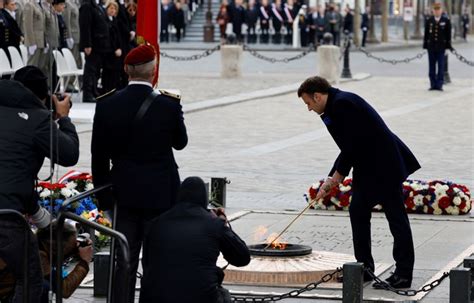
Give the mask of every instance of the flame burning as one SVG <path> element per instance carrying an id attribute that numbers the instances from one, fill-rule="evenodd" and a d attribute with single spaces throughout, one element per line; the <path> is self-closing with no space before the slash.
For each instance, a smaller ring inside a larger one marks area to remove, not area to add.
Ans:
<path id="1" fill-rule="evenodd" d="M 280 237 L 276 242 L 272 243 L 272 242 L 278 235 L 277 233 L 273 233 L 267 236 L 268 230 L 268 228 L 262 225 L 257 227 L 254 233 L 253 237 L 254 243 L 259 243 L 264 242 L 267 244 L 271 243 L 273 244 L 269 247 L 273 249 L 285 250 L 288 244 L 289 243 L 282 242 L 282 240 Z"/>
<path id="2" fill-rule="evenodd" d="M 274 249 L 285 250 L 288 244 L 289 243 L 281 242 L 280 243 L 281 238 L 280 237 L 277 241 L 273 242 L 277 237 L 279 235 L 276 233 L 272 233 L 267 237 L 266 244 L 273 243 L 269 246 Z"/>

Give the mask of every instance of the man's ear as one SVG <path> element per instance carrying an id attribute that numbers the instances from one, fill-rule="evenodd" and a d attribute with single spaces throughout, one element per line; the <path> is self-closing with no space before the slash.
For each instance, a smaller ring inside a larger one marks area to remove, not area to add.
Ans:
<path id="1" fill-rule="evenodd" d="M 315 102 L 319 102 L 319 96 L 320 94 L 316 92 L 313 94 L 313 99 Z"/>

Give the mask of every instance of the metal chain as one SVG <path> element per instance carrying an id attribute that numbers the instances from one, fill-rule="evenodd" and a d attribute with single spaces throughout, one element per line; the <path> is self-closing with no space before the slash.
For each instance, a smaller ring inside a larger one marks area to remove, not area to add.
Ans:
<path id="1" fill-rule="evenodd" d="M 388 282 L 383 281 L 378 277 L 370 270 L 366 268 L 365 270 L 374 280 L 376 282 L 380 285 L 380 287 L 387 291 L 390 291 L 402 296 L 414 296 L 417 294 L 421 292 L 428 292 L 432 290 L 440 284 L 445 278 L 449 276 L 449 272 L 444 272 L 442 276 L 439 279 L 435 280 L 429 284 L 424 285 L 424 286 L 417 290 L 411 289 L 406 290 L 402 290 L 394 288 L 387 283 Z"/>
<path id="2" fill-rule="evenodd" d="M 426 51 L 421 52 L 414 56 L 403 59 L 398 60 L 394 59 L 385 59 L 381 57 L 376 56 L 361 47 L 358 47 L 358 50 L 362 52 L 368 57 L 377 60 L 381 63 L 389 63 L 393 65 L 400 63 L 408 63 L 414 60 L 421 59 L 426 53 Z"/>
<path id="3" fill-rule="evenodd" d="M 319 286 L 322 283 L 328 282 L 333 279 L 334 275 L 341 272 L 343 268 L 338 268 L 333 272 L 329 273 L 325 275 L 319 280 L 316 282 L 311 283 L 300 289 L 294 290 L 290 292 L 279 295 L 275 295 L 263 297 L 256 297 L 236 296 L 232 296 L 231 299 L 232 302 L 272 302 L 281 300 L 289 298 L 293 298 L 297 297 L 302 293 L 313 290 Z"/>
<path id="4" fill-rule="evenodd" d="M 468 64 L 470 66 L 474 66 L 474 62 L 472 61 L 467 60 L 465 57 L 460 54 L 453 48 L 452 47 L 451 51 L 457 58 L 459 60 L 464 63 Z"/>
<path id="5" fill-rule="evenodd" d="M 279 62 L 288 63 L 292 61 L 300 59 L 315 50 L 315 49 L 314 45 L 309 47 L 301 53 L 295 56 L 279 59 L 265 56 L 259 53 L 255 50 L 248 46 L 248 45 L 244 44 L 242 49 L 248 51 L 251 55 L 259 59 L 273 63 Z"/>
<path id="6" fill-rule="evenodd" d="M 168 58 L 177 61 L 192 61 L 201 59 L 209 56 L 215 52 L 216 51 L 220 50 L 220 45 L 216 45 L 216 46 L 210 49 L 205 50 L 203 53 L 189 56 L 173 56 L 166 53 L 167 52 L 160 51 L 160 55 L 165 58 Z"/>

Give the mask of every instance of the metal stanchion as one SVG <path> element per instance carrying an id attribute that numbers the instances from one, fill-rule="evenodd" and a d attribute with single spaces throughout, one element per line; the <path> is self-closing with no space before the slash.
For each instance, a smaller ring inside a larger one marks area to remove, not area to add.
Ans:
<path id="1" fill-rule="evenodd" d="M 355 262 L 351 263 L 347 263 L 343 265 L 343 303 L 363 303 L 363 275 L 364 271 L 363 264 L 364 263 Z"/>
<path id="2" fill-rule="evenodd" d="M 349 52 L 350 47 L 351 43 L 350 35 L 348 34 L 347 33 L 346 37 L 344 55 L 343 69 L 342 71 L 341 78 L 352 78 L 351 71 L 350 71 Z"/>
<path id="3" fill-rule="evenodd" d="M 470 303 L 471 291 L 471 274 L 469 269 L 465 268 L 453 268 L 450 272 L 450 303 Z"/>

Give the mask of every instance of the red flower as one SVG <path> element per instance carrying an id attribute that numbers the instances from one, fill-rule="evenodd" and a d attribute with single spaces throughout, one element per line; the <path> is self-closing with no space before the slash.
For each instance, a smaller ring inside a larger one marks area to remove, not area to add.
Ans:
<path id="1" fill-rule="evenodd" d="M 462 201 L 459 206 L 458 206 L 460 210 L 463 210 L 466 206 L 466 201 Z"/>
<path id="2" fill-rule="evenodd" d="M 53 183 L 45 182 L 41 182 L 37 185 L 39 186 L 53 191 L 63 188 L 67 187 L 66 186 L 65 184 Z"/>
<path id="3" fill-rule="evenodd" d="M 345 207 L 349 206 L 349 197 L 351 196 L 347 195 L 342 195 L 340 199 L 340 203 L 341 207 Z"/>
<path id="4" fill-rule="evenodd" d="M 345 186 L 351 185 L 352 181 L 351 177 L 350 179 L 349 177 L 348 179 L 344 180 L 342 184 Z"/>
<path id="5" fill-rule="evenodd" d="M 410 210 L 414 208 L 415 208 L 415 204 L 412 197 L 408 197 L 405 201 L 405 204 L 408 210 L 409 208 Z"/>
<path id="6" fill-rule="evenodd" d="M 444 209 L 450 206 L 451 202 L 451 201 L 448 196 L 443 196 L 438 202 L 439 207 L 442 209 Z"/>
<path id="7" fill-rule="evenodd" d="M 312 187 L 309 188 L 309 193 L 310 199 L 315 199 L 317 193 L 316 189 L 315 189 Z"/>

